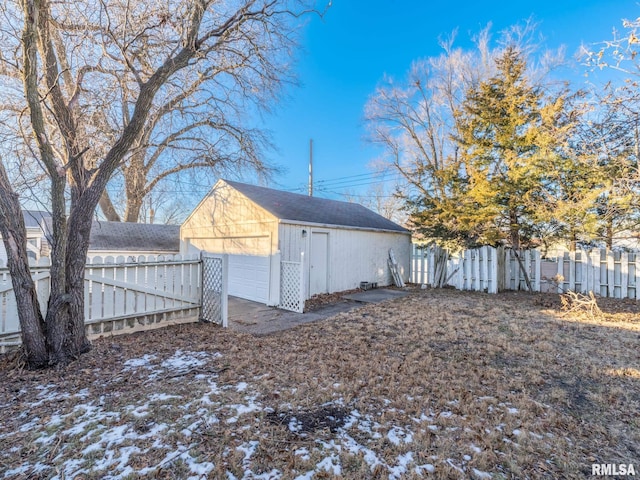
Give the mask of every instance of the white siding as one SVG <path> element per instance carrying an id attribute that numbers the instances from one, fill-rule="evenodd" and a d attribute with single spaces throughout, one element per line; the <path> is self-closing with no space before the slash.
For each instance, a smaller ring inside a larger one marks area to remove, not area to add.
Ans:
<path id="1" fill-rule="evenodd" d="M 323 228 L 301 225 L 281 224 L 279 228 L 279 245 L 282 255 L 282 260 L 299 261 L 301 251 L 307 252 L 307 259 L 309 255 L 311 233 L 315 230 L 329 233 L 329 263 L 328 267 L 329 285 L 329 292 L 337 292 L 357 288 L 361 281 L 376 282 L 381 286 L 387 286 L 393 284 L 387 261 L 389 248 L 393 249 L 400 268 L 400 273 L 404 280 L 408 282 L 409 272 L 411 241 L 409 234 L 346 229 L 347 228 Z M 305 276 L 308 282 L 309 275 L 307 262 Z M 305 291 L 309 291 L 308 284 Z"/>
<path id="2" fill-rule="evenodd" d="M 27 241 L 30 242 L 32 247 L 27 250 L 31 259 L 36 259 L 40 258 L 40 254 L 42 242 L 42 238 L 43 232 L 38 228 L 26 228 L 27 237 Z M 0 234 L 0 263 L 6 266 L 7 258 L 7 254 L 5 246 Z M 39 253 L 34 253 L 34 247 L 38 252 Z"/>
<path id="3" fill-rule="evenodd" d="M 274 244 L 277 240 L 277 219 L 272 215 L 223 182 L 218 182 L 213 190 L 196 208 L 181 227 L 181 237 L 182 253 L 191 252 L 197 249 L 217 253 L 252 255 L 272 255 L 277 248 Z"/>

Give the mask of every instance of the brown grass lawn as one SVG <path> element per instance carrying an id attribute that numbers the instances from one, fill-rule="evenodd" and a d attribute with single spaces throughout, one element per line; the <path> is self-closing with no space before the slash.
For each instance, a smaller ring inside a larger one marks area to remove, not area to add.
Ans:
<path id="1" fill-rule="evenodd" d="M 54 372 L 29 372 L 18 369 L 15 357 L 0 360 L 0 478 L 349 478 L 496 478 L 533 479 L 590 478 L 592 463 L 633 464 L 640 476 L 640 321 L 637 302 L 600 301 L 607 318 L 603 322 L 561 316 L 557 296 L 505 293 L 498 296 L 449 290 L 416 291 L 406 298 L 359 309 L 271 336 L 255 337 L 204 324 L 187 325 L 95 341 L 95 348 L 80 361 Z"/>

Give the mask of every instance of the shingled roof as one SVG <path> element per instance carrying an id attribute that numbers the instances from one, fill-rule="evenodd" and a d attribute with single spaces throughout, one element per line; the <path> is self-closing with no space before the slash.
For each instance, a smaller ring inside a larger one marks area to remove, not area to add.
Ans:
<path id="1" fill-rule="evenodd" d="M 176 225 L 150 224 L 123 222 L 117 222 L 95 221 L 92 226 L 90 234 L 90 251 L 142 251 L 175 252 L 179 251 L 180 245 L 180 226 Z"/>
<path id="2" fill-rule="evenodd" d="M 224 182 L 279 219 L 288 221 L 360 228 L 404 232 L 408 232 L 408 230 L 359 204 L 314 197 L 226 180 Z"/>
<path id="3" fill-rule="evenodd" d="M 137 252 L 146 251 L 162 253 L 177 253 L 180 248 L 180 226 L 176 225 L 152 224 L 147 224 L 124 222 L 94 221 L 90 232 L 89 251 L 105 251 Z M 45 218 L 44 222 L 45 238 L 51 244 L 52 218 Z"/>
<path id="4" fill-rule="evenodd" d="M 33 210 L 24 210 L 22 211 L 26 229 L 27 228 L 40 228 L 43 220 L 47 219 L 51 217 L 50 213 L 45 211 Z"/>

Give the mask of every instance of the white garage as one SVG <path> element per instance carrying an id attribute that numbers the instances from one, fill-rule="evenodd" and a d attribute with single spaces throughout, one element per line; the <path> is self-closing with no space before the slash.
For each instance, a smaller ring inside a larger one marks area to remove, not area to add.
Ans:
<path id="1" fill-rule="evenodd" d="M 411 237 L 408 230 L 358 204 L 308 196 L 220 179 L 211 191 L 194 210 L 181 227 L 181 253 L 192 253 L 197 250 L 229 255 L 229 294 L 273 305 L 281 304 L 281 284 L 284 280 L 287 267 L 293 264 L 299 265 L 300 275 L 286 276 L 289 285 L 295 281 L 305 299 L 317 294 L 337 292 L 357 288 L 362 281 L 375 282 L 380 286 L 390 285 L 394 282 L 387 262 L 390 248 L 395 252 L 401 277 L 407 282 L 409 272 Z"/>
<path id="2" fill-rule="evenodd" d="M 266 304 L 269 303 L 270 256 L 238 255 L 231 254 L 228 258 L 228 264 L 229 268 L 228 277 L 228 293 L 230 295 Z"/>

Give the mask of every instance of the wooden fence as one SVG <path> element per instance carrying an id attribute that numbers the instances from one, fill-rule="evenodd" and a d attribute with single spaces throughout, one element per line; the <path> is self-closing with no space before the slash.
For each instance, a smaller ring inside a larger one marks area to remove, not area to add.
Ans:
<path id="1" fill-rule="evenodd" d="M 94 257 L 87 262 L 85 274 L 85 321 L 89 336 L 151 328 L 161 324 L 197 321 L 201 299 L 201 263 L 198 255 L 183 257 L 179 256 L 139 257 L 134 262 L 124 257 Z M 0 352 L 20 344 L 20 328 L 15 298 L 8 268 L 0 262 Z M 49 259 L 44 257 L 30 266 L 41 308 L 45 313 L 49 290 Z"/>
<path id="2" fill-rule="evenodd" d="M 597 295 L 607 297 L 640 299 L 640 252 L 625 252 L 605 250 L 566 252 L 557 258 L 543 259 L 539 250 L 526 250 L 519 252 L 520 262 L 512 249 L 485 247 L 467 250 L 449 257 L 446 269 L 446 284 L 462 290 L 484 291 L 491 293 L 506 290 L 528 290 L 527 278 L 533 291 L 542 292 L 558 292 L 573 291 L 585 293 L 592 291 Z M 411 283 L 434 285 L 434 273 L 439 252 L 434 247 L 422 247 L 414 244 L 412 249 L 411 264 Z"/>

